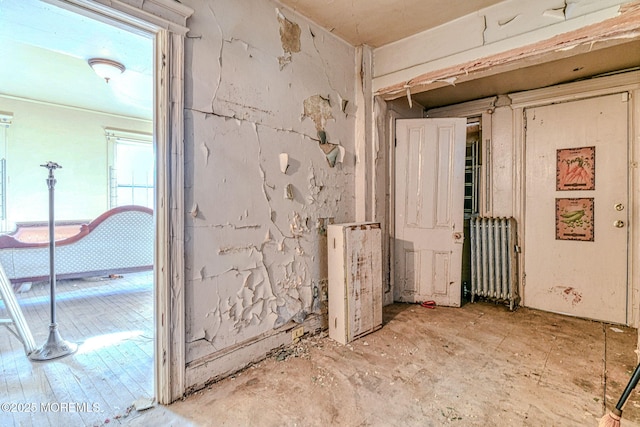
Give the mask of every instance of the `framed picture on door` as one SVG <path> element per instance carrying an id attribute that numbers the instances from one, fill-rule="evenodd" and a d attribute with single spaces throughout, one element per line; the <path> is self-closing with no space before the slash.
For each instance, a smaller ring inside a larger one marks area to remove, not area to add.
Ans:
<path id="1" fill-rule="evenodd" d="M 578 148 L 557 149 L 556 174 L 556 191 L 571 190 L 595 190 L 595 147 L 582 147 Z"/>
<path id="2" fill-rule="evenodd" d="M 556 198 L 555 202 L 556 218 L 556 240 L 594 241 L 594 198 Z"/>

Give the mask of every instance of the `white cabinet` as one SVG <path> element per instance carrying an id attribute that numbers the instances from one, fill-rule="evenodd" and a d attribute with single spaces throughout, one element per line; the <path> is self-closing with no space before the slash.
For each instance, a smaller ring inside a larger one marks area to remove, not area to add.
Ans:
<path id="1" fill-rule="evenodd" d="M 329 280 L 328 293 L 329 337 L 341 343 L 345 344 L 357 338 L 380 328 L 382 324 L 382 248 L 380 223 L 363 223 L 335 224 L 328 226 L 327 244 L 328 248 Z"/>

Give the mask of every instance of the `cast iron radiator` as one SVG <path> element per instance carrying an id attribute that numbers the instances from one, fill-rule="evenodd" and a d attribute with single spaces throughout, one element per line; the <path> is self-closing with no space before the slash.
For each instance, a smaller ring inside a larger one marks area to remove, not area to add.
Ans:
<path id="1" fill-rule="evenodd" d="M 516 223 L 515 218 L 498 218 L 479 217 L 470 219 L 471 249 L 471 301 L 475 302 L 476 296 L 499 301 L 508 302 L 510 310 L 516 308 L 519 302 L 518 285 Z"/>

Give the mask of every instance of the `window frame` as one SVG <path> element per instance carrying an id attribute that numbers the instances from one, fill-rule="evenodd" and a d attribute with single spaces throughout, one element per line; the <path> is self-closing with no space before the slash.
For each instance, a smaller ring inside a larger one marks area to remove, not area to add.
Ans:
<path id="1" fill-rule="evenodd" d="M 119 186 L 117 182 L 116 175 L 117 158 L 116 153 L 118 143 L 129 144 L 147 144 L 151 147 L 154 164 L 154 178 L 150 187 L 146 187 L 154 192 L 155 174 L 155 154 L 153 148 L 153 135 L 149 133 L 140 132 L 117 129 L 109 128 L 105 128 L 105 134 L 107 141 L 107 157 L 108 161 L 107 168 L 107 198 L 108 210 L 118 206 L 118 202 L 117 191 Z M 143 205 L 153 209 L 155 202 L 152 202 L 151 206 Z M 126 187 L 134 188 L 134 186 L 121 186 Z"/>

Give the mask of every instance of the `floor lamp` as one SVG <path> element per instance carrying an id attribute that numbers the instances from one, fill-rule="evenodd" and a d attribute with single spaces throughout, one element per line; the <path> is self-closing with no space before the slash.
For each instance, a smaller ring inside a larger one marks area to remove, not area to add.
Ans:
<path id="1" fill-rule="evenodd" d="M 29 359 L 36 361 L 45 361 L 73 354 L 77 349 L 77 344 L 68 342 L 61 338 L 56 320 L 56 306 L 55 299 L 56 287 L 55 264 L 55 233 L 54 210 L 54 192 L 56 181 L 54 177 L 54 170 L 62 167 L 54 162 L 50 161 L 41 166 L 48 169 L 48 175 L 47 182 L 49 193 L 49 252 L 50 274 L 50 299 L 51 321 L 49 328 L 49 335 L 45 344 L 29 354 Z"/>

